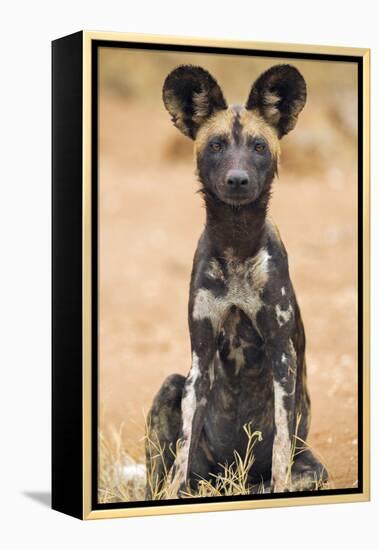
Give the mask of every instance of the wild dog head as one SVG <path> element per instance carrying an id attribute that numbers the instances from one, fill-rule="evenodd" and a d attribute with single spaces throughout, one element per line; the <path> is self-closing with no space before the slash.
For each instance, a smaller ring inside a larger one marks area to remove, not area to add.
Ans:
<path id="1" fill-rule="evenodd" d="M 276 171 L 280 147 L 279 142 L 282 137 L 295 127 L 298 116 L 304 106 L 306 99 L 306 85 L 303 77 L 295 67 L 288 65 L 276 65 L 264 72 L 253 84 L 245 106 L 228 106 L 216 80 L 204 68 L 186 65 L 174 69 L 167 77 L 163 87 L 163 100 L 175 126 L 185 135 L 194 140 L 198 175 L 205 193 L 209 193 L 225 203 L 235 206 L 239 206 L 253 203 L 270 187 Z"/>

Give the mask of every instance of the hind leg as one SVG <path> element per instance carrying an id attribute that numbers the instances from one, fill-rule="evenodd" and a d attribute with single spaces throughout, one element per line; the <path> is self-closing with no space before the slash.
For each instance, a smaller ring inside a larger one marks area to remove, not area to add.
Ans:
<path id="1" fill-rule="evenodd" d="M 313 491 L 321 489 L 328 482 L 328 472 L 321 462 L 317 459 L 309 449 L 306 449 L 298 454 L 295 458 L 291 471 L 291 491 Z"/>
<path id="2" fill-rule="evenodd" d="M 154 400 L 147 419 L 147 431 L 145 444 L 146 464 L 147 481 L 146 486 L 146 499 L 150 500 L 157 497 L 162 489 L 165 481 L 172 466 L 175 458 L 176 444 L 178 438 L 181 425 L 181 405 L 182 395 L 185 377 L 175 374 L 167 377 L 160 389 Z"/>

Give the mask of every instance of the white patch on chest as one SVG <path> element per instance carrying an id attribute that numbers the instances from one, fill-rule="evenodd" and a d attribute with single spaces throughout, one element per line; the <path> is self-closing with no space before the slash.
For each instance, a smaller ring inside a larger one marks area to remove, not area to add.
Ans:
<path id="1" fill-rule="evenodd" d="M 210 319 L 214 332 L 218 332 L 219 329 L 227 308 L 227 304 L 226 297 L 219 298 L 214 296 L 214 295 L 209 289 L 200 288 L 196 292 L 192 314 L 193 319 L 197 320 Z"/>
<path id="2" fill-rule="evenodd" d="M 280 327 L 289 321 L 292 315 L 293 311 L 292 305 L 290 303 L 287 310 L 282 310 L 280 306 L 281 305 L 276 305 L 275 308 L 276 316 L 279 327 Z"/>
<path id="3" fill-rule="evenodd" d="M 270 257 L 266 249 L 262 248 L 255 257 L 242 261 L 234 257 L 232 252 L 229 248 L 225 254 L 227 274 L 225 278 L 217 260 L 212 259 L 209 265 L 208 273 L 214 278 L 224 279 L 227 287 L 226 295 L 217 297 L 210 290 L 202 288 L 198 289 L 195 296 L 194 305 L 192 314 L 194 319 L 199 320 L 209 318 L 215 333 L 217 333 L 230 307 L 235 306 L 243 311 L 256 326 L 256 315 L 262 306 L 261 293 L 268 279 L 269 273 L 269 263 Z"/>

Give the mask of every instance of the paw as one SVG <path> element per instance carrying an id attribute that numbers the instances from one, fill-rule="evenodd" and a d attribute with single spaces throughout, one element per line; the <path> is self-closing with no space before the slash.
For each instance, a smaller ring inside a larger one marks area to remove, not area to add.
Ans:
<path id="1" fill-rule="evenodd" d="M 311 470 L 306 470 L 302 472 L 291 476 L 291 492 L 315 491 L 322 490 L 328 482 L 327 476 L 318 476 L 316 471 Z"/>

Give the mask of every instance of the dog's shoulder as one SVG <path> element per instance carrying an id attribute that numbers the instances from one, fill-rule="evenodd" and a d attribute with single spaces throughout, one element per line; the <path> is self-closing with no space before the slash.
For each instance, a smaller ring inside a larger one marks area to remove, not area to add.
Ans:
<path id="1" fill-rule="evenodd" d="M 226 280 L 227 276 L 223 262 L 219 261 L 214 252 L 212 245 L 206 232 L 204 231 L 199 239 L 194 258 L 191 277 L 190 292 L 191 294 L 200 288 L 208 289 L 212 289 L 213 294 L 218 295 L 224 294 L 226 290 Z"/>
<path id="2" fill-rule="evenodd" d="M 271 221 L 267 221 L 266 225 L 265 246 L 268 255 L 270 259 L 267 281 L 262 291 L 261 296 L 263 306 L 260 311 L 258 317 L 260 324 L 266 327 L 267 331 L 277 335 L 277 330 L 286 328 L 290 332 L 292 329 L 295 318 L 294 314 L 297 309 L 296 297 L 290 277 L 287 252 L 276 226 Z"/>
<path id="3" fill-rule="evenodd" d="M 280 274 L 288 271 L 288 256 L 286 248 L 281 238 L 281 236 L 277 227 L 272 220 L 268 219 L 267 218 L 265 226 L 265 246 L 270 256 L 272 264 Z"/>

